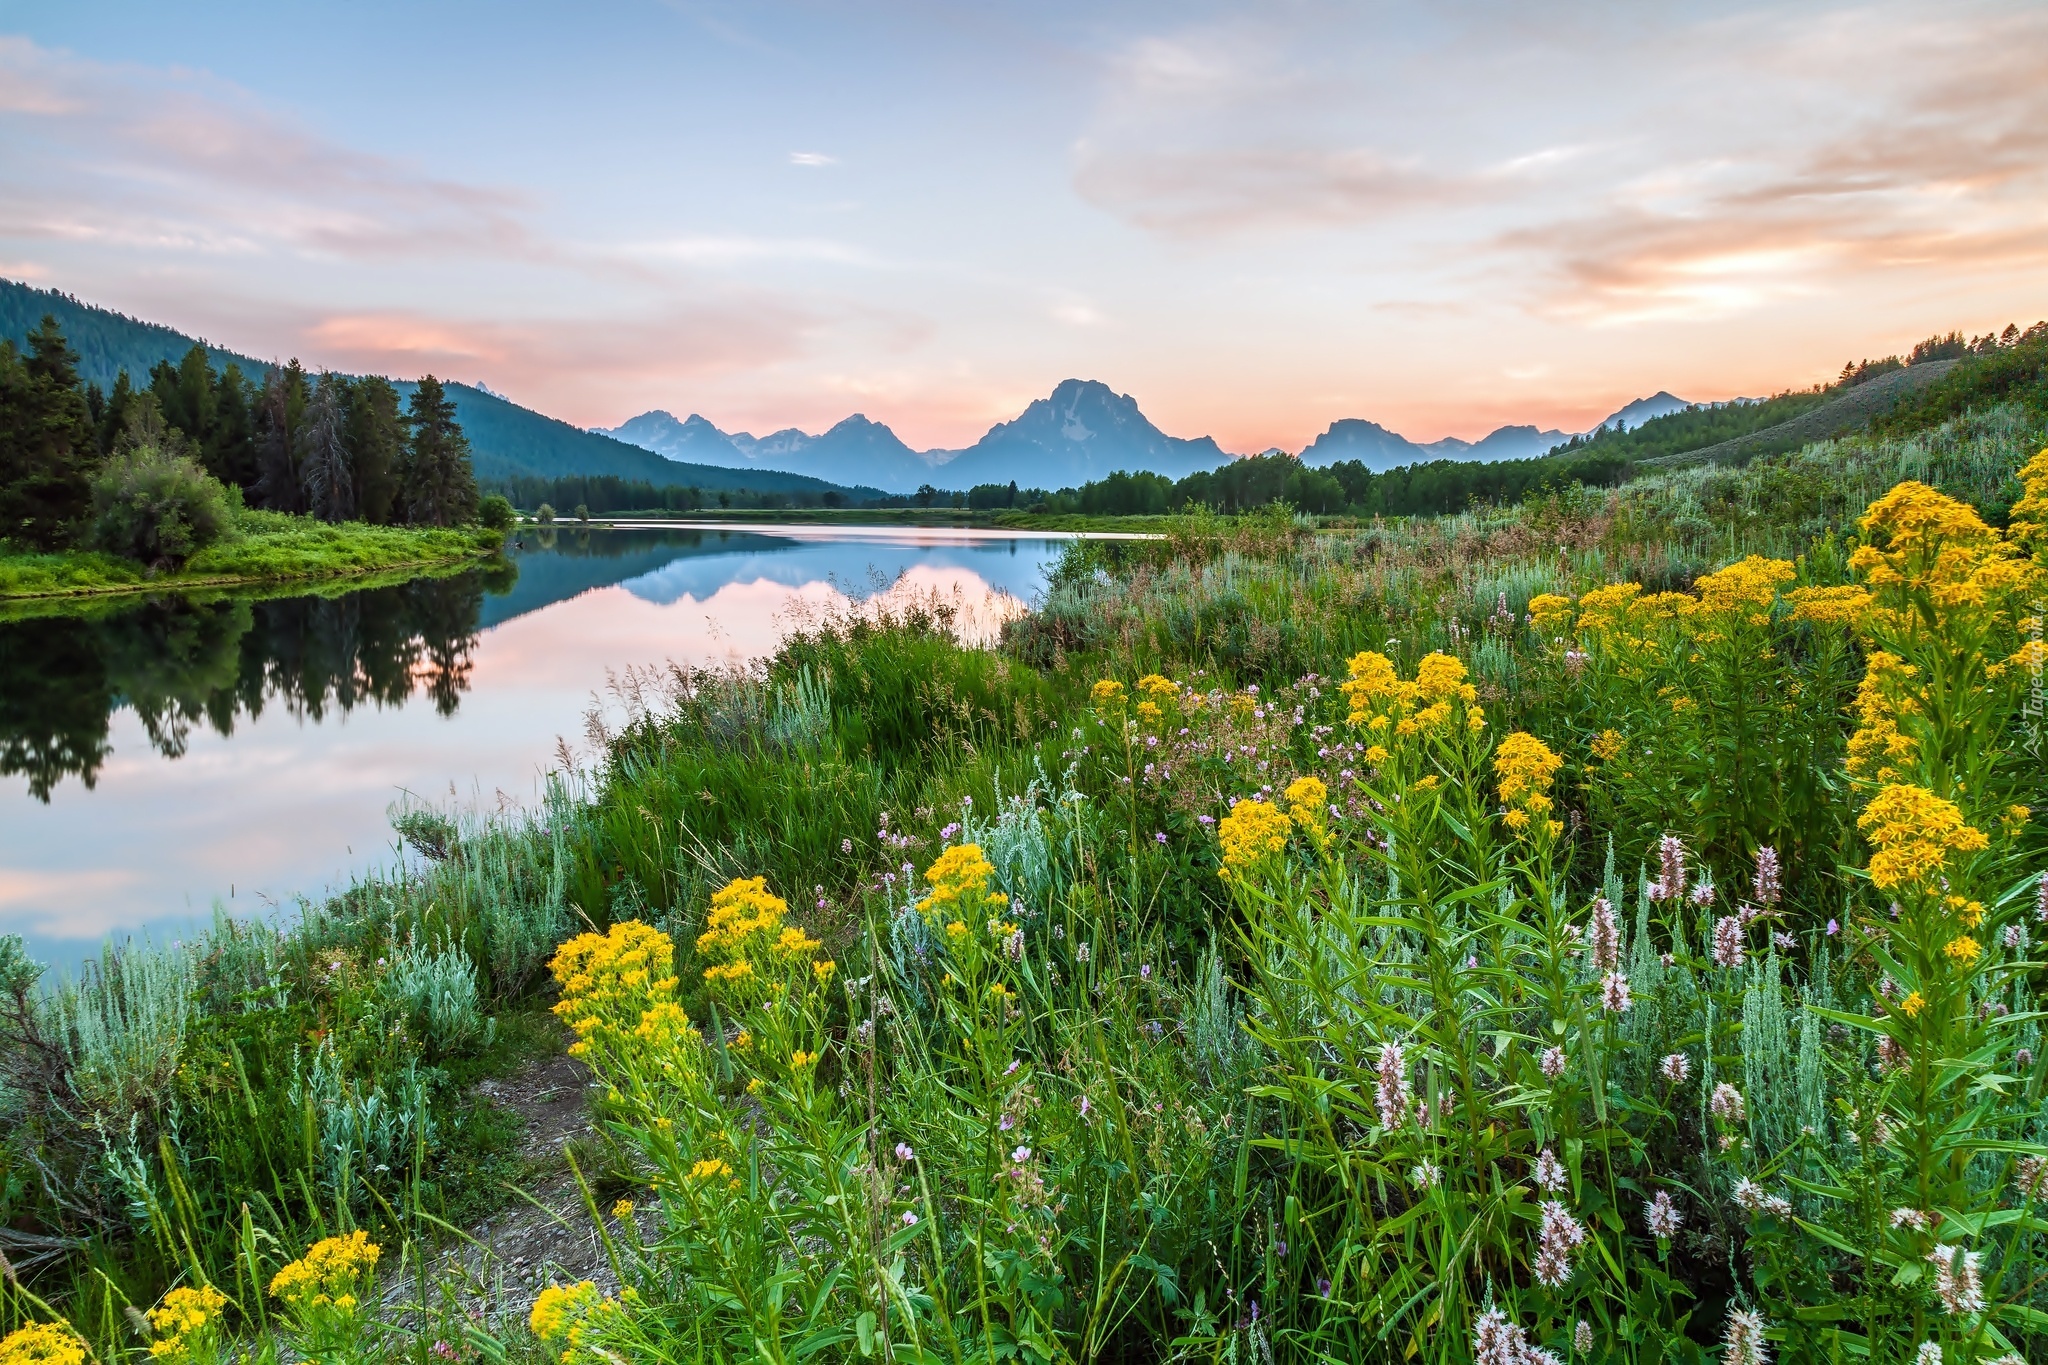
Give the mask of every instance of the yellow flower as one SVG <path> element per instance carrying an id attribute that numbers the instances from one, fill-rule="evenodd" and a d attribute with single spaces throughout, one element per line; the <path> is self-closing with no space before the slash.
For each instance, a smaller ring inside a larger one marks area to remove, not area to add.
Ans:
<path id="1" fill-rule="evenodd" d="M 0 1340 L 0 1365 L 84 1365 L 88 1358 L 84 1343 L 66 1324 L 58 1323 L 30 1322 Z"/>
<path id="2" fill-rule="evenodd" d="M 1389 752 L 1384 745 L 1374 744 L 1367 748 L 1364 755 L 1366 762 L 1375 765 L 1380 765 L 1386 762 L 1389 756 Z"/>
<path id="3" fill-rule="evenodd" d="M 1373 651 L 1364 651 L 1352 657 L 1348 663 L 1349 680 L 1340 687 L 1350 703 L 1352 724 L 1358 723 L 1373 711 L 1371 703 L 1382 700 L 1405 700 L 1404 688 L 1391 661 L 1381 654 Z"/>
<path id="4" fill-rule="evenodd" d="M 1973 929 L 1980 925 L 1984 917 L 1984 909 L 1981 901 L 1969 900 L 1958 906 L 1958 920 L 1965 928 Z"/>
<path id="5" fill-rule="evenodd" d="M 631 1046 L 638 1027 L 649 1011 L 675 1004 L 677 982 L 673 972 L 673 948 L 668 936 L 638 921 L 626 921 L 612 926 L 606 934 L 585 933 L 561 945 L 549 966 L 561 989 L 561 998 L 552 1010 L 579 1035 L 569 1050 L 573 1056 L 586 1057 Z"/>
<path id="6" fill-rule="evenodd" d="M 1563 766 L 1562 760 L 1534 735 L 1518 731 L 1505 737 L 1496 749 L 1493 758 L 1493 765 L 1499 784 L 1499 796 L 1504 805 L 1519 805 L 1530 794 L 1545 794 L 1551 786 L 1556 772 Z"/>
<path id="7" fill-rule="evenodd" d="M 1904 998 L 1899 1005 L 1900 1012 L 1910 1018 L 1916 1017 L 1926 1004 L 1924 997 L 1916 990 Z"/>
<path id="8" fill-rule="evenodd" d="M 989 889 L 995 870 L 975 843 L 948 847 L 924 874 L 932 890 L 917 908 L 934 924 L 947 919 L 979 921 L 991 912 L 1007 908 L 1009 899 L 1000 892 Z"/>
<path id="9" fill-rule="evenodd" d="M 1960 808 L 1919 786 L 1889 784 L 1872 800 L 1858 820 L 1858 827 L 1875 849 L 1868 866 L 1872 882 L 1881 890 L 1919 887 L 1940 873 L 1949 852 L 1972 853 L 1988 847 L 1987 837 L 1964 821 Z"/>
<path id="10" fill-rule="evenodd" d="M 732 1042 L 731 1047 L 736 1050 L 745 1050 L 751 1047 L 753 1040 L 750 1031 L 742 1029 Z"/>
<path id="11" fill-rule="evenodd" d="M 529 1326 L 536 1337 L 543 1341 L 554 1341 L 566 1336 L 575 1323 L 598 1304 L 600 1296 L 594 1283 L 586 1280 L 571 1286 L 550 1285 L 537 1297 L 529 1314 Z"/>
<path id="12" fill-rule="evenodd" d="M 1124 686 L 1121 682 L 1104 678 L 1095 683 L 1091 690 L 1091 702 L 1097 710 L 1105 710 L 1119 706 L 1124 702 L 1126 694 Z"/>
<path id="13" fill-rule="evenodd" d="M 817 1054 L 800 1049 L 792 1053 L 790 1060 L 791 1071 L 801 1070 L 808 1067 L 817 1060 Z"/>
<path id="14" fill-rule="evenodd" d="M 1604 762 L 1611 762 L 1622 753 L 1625 743 L 1623 736 L 1618 732 L 1610 728 L 1605 730 L 1593 740 L 1590 747 L 1594 757 Z"/>
<path id="15" fill-rule="evenodd" d="M 1477 699 L 1476 688 L 1466 681 L 1467 674 L 1462 662 L 1453 656 L 1438 652 L 1433 652 L 1423 658 L 1418 665 L 1414 687 L 1418 697 L 1432 701 L 1460 700 L 1469 704 Z"/>
<path id="16" fill-rule="evenodd" d="M 1794 620 L 1859 629 L 1864 625 L 1873 603 L 1870 593 L 1859 585 L 1801 587 L 1790 594 Z"/>
<path id="17" fill-rule="evenodd" d="M 166 1293 L 160 1305 L 147 1315 L 154 1338 L 150 1346 L 150 1356 L 169 1365 L 179 1365 L 192 1357 L 195 1348 L 208 1334 L 209 1325 L 217 1320 L 226 1303 L 225 1295 L 210 1285 L 176 1287 Z"/>
<path id="18" fill-rule="evenodd" d="M 836 964 L 833 960 L 827 959 L 813 963 L 813 972 L 815 977 L 822 982 L 829 979 L 836 969 Z"/>
<path id="19" fill-rule="evenodd" d="M 1217 830 L 1224 867 L 1219 871 L 1224 880 L 1241 879 L 1247 872 L 1284 852 L 1291 822 L 1276 807 L 1260 799 L 1240 800 L 1218 823 Z"/>
<path id="20" fill-rule="evenodd" d="M 1547 593 L 1532 596 L 1528 604 L 1528 612 L 1538 630 L 1549 631 L 1569 618 L 1571 610 L 1571 601 L 1568 597 Z"/>
<path id="21" fill-rule="evenodd" d="M 1136 684 L 1137 689 L 1156 701 L 1174 696 L 1178 690 L 1177 686 L 1174 682 L 1160 674 L 1154 673 L 1141 677 Z"/>
<path id="22" fill-rule="evenodd" d="M 2015 837 L 2030 819 L 2031 811 L 2027 805 L 2013 804 L 2008 806 L 1999 818 L 2003 831 L 2008 838 Z"/>
<path id="23" fill-rule="evenodd" d="M 612 1207 L 612 1214 L 615 1219 L 622 1221 L 632 1218 L 635 1212 L 635 1205 L 631 1199 L 619 1198 Z"/>
<path id="24" fill-rule="evenodd" d="M 301 1258 L 288 1264 L 278 1271 L 268 1286 L 271 1295 L 302 1311 L 330 1308 L 343 1313 L 351 1312 L 356 1304 L 355 1290 L 373 1269 L 382 1251 L 361 1229 L 345 1235 L 329 1237 L 315 1243 Z"/>
<path id="25" fill-rule="evenodd" d="M 1695 584 L 1702 610 L 1730 614 L 1747 619 L 1753 614 L 1767 612 L 1776 600 L 1779 585 L 1796 578 L 1796 570 L 1791 562 L 1752 555 L 1744 560 L 1700 577 Z M 1767 623 L 1767 617 L 1762 621 L 1751 621 L 1754 625 Z"/>
<path id="26" fill-rule="evenodd" d="M 697 1181 L 708 1181 L 730 1177 L 733 1169 L 725 1161 L 714 1158 L 707 1158 L 695 1162 L 690 1172 L 690 1178 Z"/>
<path id="27" fill-rule="evenodd" d="M 1305 817 L 1319 823 L 1328 800 L 1328 791 L 1325 783 L 1310 774 L 1297 778 L 1286 787 L 1283 796 L 1289 811 L 1297 823 Z"/>
<path id="28" fill-rule="evenodd" d="M 1948 942 L 1943 949 L 1946 956 L 1960 965 L 1974 963 L 1981 954 L 1981 946 L 1972 936 L 1962 935 Z"/>
<path id="29" fill-rule="evenodd" d="M 1158 722 L 1162 717 L 1164 713 L 1157 703 L 1148 699 L 1139 703 L 1137 710 L 1137 715 L 1141 721 L 1149 724 Z"/>

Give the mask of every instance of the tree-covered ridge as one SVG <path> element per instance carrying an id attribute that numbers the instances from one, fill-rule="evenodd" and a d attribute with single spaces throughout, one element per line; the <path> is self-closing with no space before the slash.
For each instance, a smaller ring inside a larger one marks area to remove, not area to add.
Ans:
<path id="1" fill-rule="evenodd" d="M 1913 365 L 1942 360 L 1963 360 L 1972 369 L 2040 346 L 2048 337 L 2048 322 L 2038 322 L 2023 333 L 2014 323 L 1999 334 L 1988 333 L 1968 340 L 1959 331 L 1924 339 L 1903 357 L 1897 355 L 1846 363 L 1835 382 L 1800 391 L 1788 390 L 1764 401 L 1693 406 L 1626 429 L 1606 428 L 1570 440 L 1551 452 L 1554 456 L 1588 449 L 1634 462 L 1689 452 L 1743 437 L 1792 420 L 1847 391 L 1880 376 Z M 1970 402 L 1946 409 L 1935 421 L 1960 414 Z M 1930 424 L 1922 418 L 1915 425 Z"/>
<path id="2" fill-rule="evenodd" d="M 479 503 L 468 443 L 441 384 L 430 374 L 415 386 L 403 413 L 395 385 L 382 378 L 308 373 L 295 361 L 251 378 L 233 360 L 215 370 L 205 349 L 195 345 L 176 363 L 157 361 L 140 387 L 122 369 L 108 392 L 80 377 L 78 356 L 51 315 L 28 334 L 26 355 L 9 340 L 0 340 L 0 537 L 23 549 L 49 552 L 90 546 L 150 563 L 179 564 L 212 541 L 231 533 L 234 507 L 270 510 L 324 521 L 445 527 L 476 521 Z"/>

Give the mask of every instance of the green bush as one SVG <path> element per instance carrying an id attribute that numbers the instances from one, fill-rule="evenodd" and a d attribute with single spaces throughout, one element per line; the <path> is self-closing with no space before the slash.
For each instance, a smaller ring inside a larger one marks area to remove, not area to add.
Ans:
<path id="1" fill-rule="evenodd" d="M 104 551 L 154 566 L 176 568 L 195 553 L 232 533 L 234 509 L 227 489 L 187 457 L 144 444 L 112 458 L 93 482 L 93 543 Z"/>
<path id="2" fill-rule="evenodd" d="M 512 528 L 517 518 L 510 501 L 502 495 L 492 493 L 481 500 L 478 511 L 478 523 L 487 529 L 503 531 Z"/>

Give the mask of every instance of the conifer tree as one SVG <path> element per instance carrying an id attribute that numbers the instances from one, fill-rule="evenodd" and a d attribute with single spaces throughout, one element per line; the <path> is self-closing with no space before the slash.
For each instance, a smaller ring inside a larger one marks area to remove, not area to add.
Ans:
<path id="1" fill-rule="evenodd" d="M 346 446 L 345 379 L 330 372 L 321 373 L 294 436 L 303 507 L 307 514 L 332 523 L 350 519 L 357 513 L 352 455 Z"/>
<path id="2" fill-rule="evenodd" d="M 0 342 L 0 536 L 39 549 L 60 549 L 74 538 L 90 505 L 89 475 L 99 460 L 88 404 L 75 370 L 77 360 L 52 316 L 46 314 L 37 329 L 28 335 L 28 355 L 22 356 L 11 342 Z"/>
<path id="3" fill-rule="evenodd" d="M 266 379 L 255 416 L 258 477 L 255 491 L 258 504 L 271 510 L 292 513 L 303 512 L 303 491 L 297 464 L 297 431 L 308 397 L 304 369 L 295 358 L 287 366 L 272 370 Z"/>
<path id="4" fill-rule="evenodd" d="M 450 526 L 470 521 L 475 517 L 478 497 L 467 439 L 455 417 L 454 404 L 434 375 L 423 376 L 410 401 L 407 415 L 412 428 L 400 481 L 400 497 L 406 522 L 416 525 Z"/>
<path id="5" fill-rule="evenodd" d="M 201 438 L 202 460 L 209 472 L 226 484 L 243 489 L 246 494 L 255 488 L 259 475 L 253 418 L 253 387 L 234 361 L 214 376 L 213 425 Z"/>
<path id="6" fill-rule="evenodd" d="M 387 524 L 395 518 L 399 470 L 406 454 L 407 430 L 397 391 L 387 379 L 377 376 L 365 376 L 348 385 L 346 403 L 346 438 L 351 457 L 359 518 L 370 523 Z"/>

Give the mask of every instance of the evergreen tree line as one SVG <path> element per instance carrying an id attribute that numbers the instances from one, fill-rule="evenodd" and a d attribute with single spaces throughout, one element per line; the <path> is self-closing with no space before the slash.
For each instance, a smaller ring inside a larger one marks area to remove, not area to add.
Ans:
<path id="1" fill-rule="evenodd" d="M 1461 511 L 1477 503 L 1512 503 L 1544 490 L 1576 484 L 1608 486 L 1626 479 L 1632 463 L 1607 454 L 1486 462 L 1434 461 L 1377 472 L 1355 460 L 1318 468 L 1305 466 L 1293 455 L 1275 454 L 1247 457 L 1176 480 L 1152 472 L 1118 472 L 1076 488 L 1055 492 L 993 484 L 977 486 L 966 494 L 966 506 L 979 509 L 1011 508 L 1054 514 L 1113 515 L 1158 515 L 1203 505 L 1222 513 L 1235 513 L 1283 502 L 1303 512 L 1321 515 L 1427 515 Z"/>
<path id="2" fill-rule="evenodd" d="M 493 481 L 491 486 L 518 508 L 533 513 L 545 505 L 558 516 L 578 507 L 591 515 L 645 512 L 686 512 L 707 509 L 758 509 L 881 507 L 911 505 L 912 498 L 900 496 L 856 502 L 837 490 L 796 490 L 706 489 L 693 485 L 662 485 L 610 475 L 573 475 L 556 477 L 516 476 Z"/>
<path id="3" fill-rule="evenodd" d="M 83 543 L 109 519 L 109 500 L 162 504 L 202 504 L 225 488 L 226 502 L 336 522 L 450 526 L 477 520 L 480 505 L 469 446 L 444 387 L 431 375 L 422 379 L 402 410 L 398 390 L 387 378 L 307 372 L 296 359 L 253 380 L 233 362 L 216 371 L 203 348 L 194 345 L 179 362 L 160 361 L 140 386 L 123 369 L 108 393 L 79 381 L 76 356 L 52 316 L 46 315 L 22 348 L 0 339 L 0 537 L 33 550 L 59 550 Z"/>

